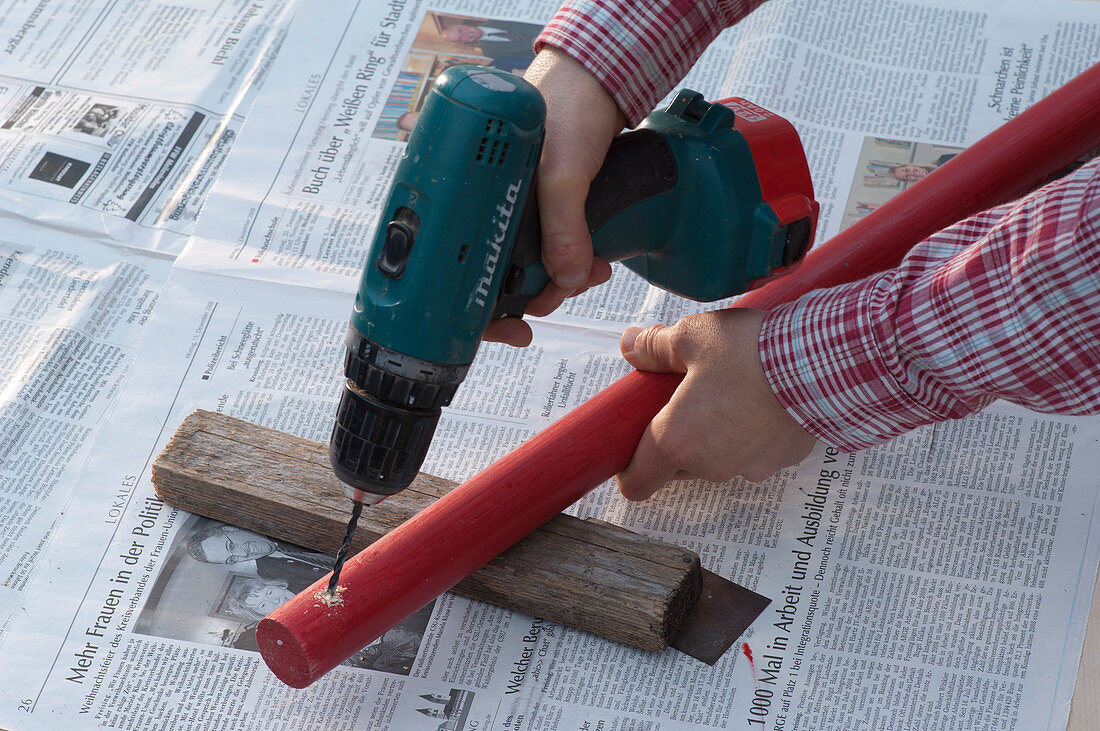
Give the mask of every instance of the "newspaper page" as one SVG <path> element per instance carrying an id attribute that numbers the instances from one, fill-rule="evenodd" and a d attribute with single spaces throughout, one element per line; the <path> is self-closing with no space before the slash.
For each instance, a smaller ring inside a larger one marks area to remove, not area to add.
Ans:
<path id="1" fill-rule="evenodd" d="M 57 230 L 45 237 L 38 226 L 15 220 L 6 220 L 0 238 L 0 331 L 5 345 L 0 354 L 0 381 L 3 385 L 0 412 L 0 506 L 4 519 L 0 523 L 0 632 L 40 562 L 53 530 L 73 490 L 78 489 L 80 468 L 112 402 L 117 398 L 142 333 L 154 309 L 172 260 L 136 249 L 121 253 L 117 248 L 82 240 Z M 115 519 L 121 518 L 121 508 L 113 509 Z"/>
<path id="2" fill-rule="evenodd" d="M 290 20 L 290 2 L 193 2 L 185 7 L 121 1 L 86 3 L 14 0 L 0 4 L 0 322 L 5 344 L 1 358 L 4 386 L 0 400 L 0 465 L 3 525 L 0 540 L 0 635 L 38 565 L 70 494 L 79 485 L 79 470 L 110 406 L 116 398 L 173 262 L 238 134 L 246 108 L 260 86 Z M 122 506 L 111 506 L 116 519 Z"/>
<path id="3" fill-rule="evenodd" d="M 9 0 L 0 8 L 0 207 L 28 219 L 48 218 L 89 238 L 179 252 L 238 134 L 248 105 L 276 53 L 294 5 L 292 0 L 199 1 L 177 4 L 117 0 L 77 3 L 61 0 Z"/>
<path id="4" fill-rule="evenodd" d="M 628 504 L 603 485 L 575 509 L 697 550 L 705 566 L 774 599 L 764 614 L 714 668 L 672 651 L 656 656 L 507 610 L 447 595 L 406 620 L 305 692 L 286 688 L 266 670 L 256 652 L 255 625 L 266 612 L 327 573 L 332 558 L 181 512 L 159 501 L 148 482 L 149 464 L 184 415 L 201 406 L 323 441 L 338 388 L 345 298 L 337 294 L 176 270 L 131 379 L 99 441 L 68 510 L 42 574 L 50 580 L 33 586 L 2 652 L 24 660 L 5 671 L 4 686 L 28 709 L 17 728 L 52 727 L 60 714 L 71 727 L 265 728 L 429 728 L 460 719 L 463 728 L 696 728 L 762 722 L 773 728 L 841 728 L 862 717 L 877 727 L 969 728 L 977 722 L 1023 728 L 1054 726 L 1052 699 L 1065 714 L 1077 659 L 1067 644 L 1081 641 L 1097 547 L 1085 541 L 1093 515 L 1100 425 L 1094 420 L 1052 418 L 1002 405 L 962 422 L 925 428 L 877 449 L 846 456 L 827 449 L 759 485 L 679 483 L 644 505 Z M 614 357 L 615 340 L 598 330 L 573 345 L 540 329 L 541 350 L 513 368 L 533 380 L 516 388 L 527 415 L 484 399 L 461 404 L 445 416 L 427 471 L 457 479 L 499 456 L 547 421 L 537 409 L 573 377 L 585 388 L 597 387 L 600 362 Z M 470 378 L 501 393 L 502 368 L 481 362 Z M 564 401 L 583 397 L 577 385 Z"/>
<path id="5" fill-rule="evenodd" d="M 116 399 L 68 504 L 0 648 L 0 725 L 13 728 L 636 729 L 758 728 L 1062 728 L 1066 722 L 1100 549 L 1092 529 L 1100 420 L 1039 415 L 1002 403 L 966 420 L 927 427 L 882 446 L 850 455 L 823 448 L 763 483 L 677 483 L 643 505 L 627 503 L 604 484 L 571 509 L 697 550 L 707 568 L 773 598 L 768 609 L 714 668 L 674 652 L 653 655 L 494 606 L 443 594 L 305 691 L 275 681 L 255 651 L 255 624 L 265 613 L 327 572 L 332 558 L 178 511 L 157 499 L 148 480 L 150 462 L 186 414 L 200 406 L 322 441 L 327 438 L 341 381 L 343 338 L 359 267 L 404 138 L 400 117 L 415 112 L 432 69 L 452 58 L 514 65 L 518 58 L 447 44 L 447 26 L 544 22 L 554 8 L 539 6 L 525 16 L 488 1 L 432 5 L 392 0 L 341 9 L 299 7 L 192 240 L 170 275 L 121 396 Z M 906 186 L 891 164 L 934 165 L 1085 67 L 1100 30 L 1098 9 L 1069 1 L 1041 14 L 1021 4 L 837 3 L 827 24 L 808 22 L 818 5 L 779 0 L 718 40 L 685 82 L 711 96 L 743 95 L 793 119 L 806 144 L 828 234 Z M 471 475 L 627 371 L 616 344 L 625 324 L 673 320 L 700 307 L 660 294 L 624 270 L 535 326 L 535 345 L 522 351 L 485 343 L 455 402 L 445 413 L 424 471 L 459 480 Z M 829 118 L 802 97 L 824 58 L 868 79 L 857 95 L 845 74 L 826 72 L 812 93 L 861 107 L 867 115 Z M 947 110 L 917 114 L 891 75 L 905 73 L 923 96 L 925 84 L 958 84 Z M 889 45 L 904 28 L 906 54 Z"/>

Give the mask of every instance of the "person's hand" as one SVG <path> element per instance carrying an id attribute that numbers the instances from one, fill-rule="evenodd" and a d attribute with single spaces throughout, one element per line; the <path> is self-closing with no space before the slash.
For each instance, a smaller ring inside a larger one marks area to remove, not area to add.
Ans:
<path id="1" fill-rule="evenodd" d="M 590 183 L 602 165 L 612 138 L 625 127 L 626 119 L 611 96 L 585 68 L 566 54 L 551 47 L 546 47 L 536 56 L 524 77 L 539 89 L 547 104 L 546 134 L 537 175 L 537 192 L 542 231 L 542 259 L 551 281 L 542 292 L 530 299 L 525 312 L 535 316 L 544 316 L 556 309 L 565 299 L 610 279 L 611 269 L 607 262 L 593 257 L 591 240 L 584 213 L 584 204 Z M 491 322 L 484 339 L 523 347 L 531 342 L 531 327 L 517 317 Z"/>
<path id="2" fill-rule="evenodd" d="M 622 334 L 620 346 L 626 360 L 638 370 L 687 373 L 670 400 L 648 425 L 628 466 L 616 477 L 622 495 L 631 500 L 645 500 L 672 479 L 703 479 L 720 483 L 739 475 L 750 481 L 762 481 L 781 468 L 797 463 L 811 452 L 816 442 L 779 404 L 767 381 L 760 362 L 758 340 L 765 311 L 745 309 L 728 309 L 686 317 L 672 326 L 656 325 L 646 329 L 631 328 Z"/>

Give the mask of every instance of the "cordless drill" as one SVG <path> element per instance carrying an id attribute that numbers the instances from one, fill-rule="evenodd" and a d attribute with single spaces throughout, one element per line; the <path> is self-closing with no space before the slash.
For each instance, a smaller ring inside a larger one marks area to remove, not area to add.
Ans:
<path id="1" fill-rule="evenodd" d="M 398 167 L 362 276 L 346 337 L 345 382 L 330 445 L 330 462 L 355 505 L 343 555 L 361 509 L 409 486 L 425 457 L 443 406 L 448 405 L 467 372 L 491 318 L 522 316 L 526 301 L 550 281 L 540 261 L 540 224 L 533 186 L 541 148 L 546 111 L 540 92 L 522 78 L 491 68 L 467 65 L 449 68 L 433 83 Z M 584 206 L 596 256 L 623 264 L 658 287 L 695 300 L 712 301 L 736 295 L 797 263 L 812 241 L 818 210 L 802 145 L 788 121 L 739 98 L 712 104 L 684 89 L 665 110 L 652 113 L 636 130 L 615 138 Z"/>

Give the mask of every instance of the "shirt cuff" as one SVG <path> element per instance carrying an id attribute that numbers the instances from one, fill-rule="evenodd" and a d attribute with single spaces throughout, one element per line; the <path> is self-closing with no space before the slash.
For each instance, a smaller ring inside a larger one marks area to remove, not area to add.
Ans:
<path id="1" fill-rule="evenodd" d="M 763 322 L 759 342 L 762 367 L 777 399 L 800 425 L 819 440 L 845 451 L 854 451 L 881 443 L 917 427 L 949 418 L 960 418 L 989 404 L 993 398 L 974 398 L 967 400 L 929 399 L 927 374 L 916 373 L 912 365 L 899 361 L 897 344 L 887 340 L 894 336 L 879 324 L 890 317 L 894 272 L 886 272 L 855 283 L 817 291 L 770 311 Z M 936 404 L 940 410 L 927 407 L 926 402 Z"/>

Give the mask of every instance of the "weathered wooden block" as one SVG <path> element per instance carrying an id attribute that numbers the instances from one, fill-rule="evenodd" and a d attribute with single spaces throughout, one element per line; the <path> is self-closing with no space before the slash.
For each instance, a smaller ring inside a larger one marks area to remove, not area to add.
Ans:
<path id="1" fill-rule="evenodd" d="M 559 515 L 455 586 L 455 593 L 521 611 L 643 649 L 661 651 L 673 641 L 701 594 L 702 574 L 698 554 L 606 523 Z M 334 555 L 342 540 L 351 507 L 329 465 L 326 445 L 202 409 L 188 416 L 152 466 L 152 479 L 159 497 L 176 507 L 278 539 Z M 363 511 L 351 549 L 356 553 L 456 486 L 454 482 L 422 473 L 407 490 Z"/>

